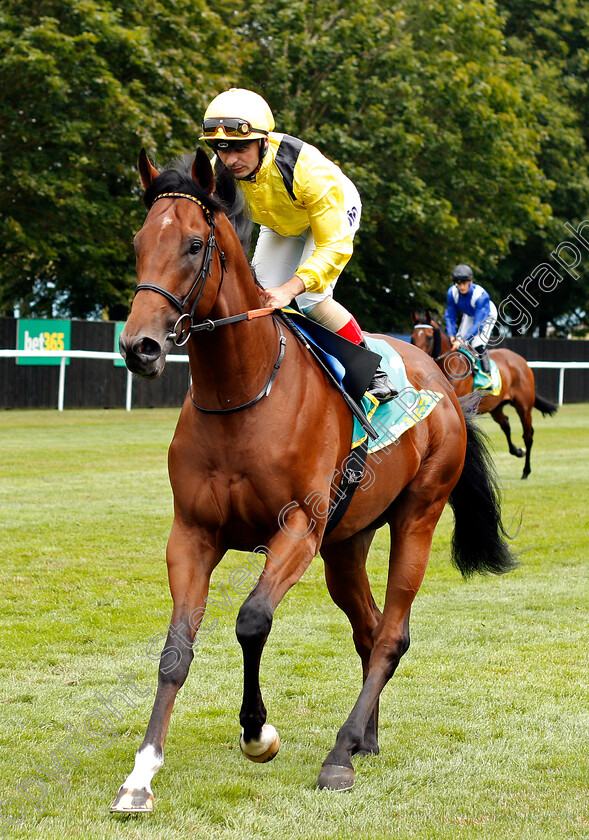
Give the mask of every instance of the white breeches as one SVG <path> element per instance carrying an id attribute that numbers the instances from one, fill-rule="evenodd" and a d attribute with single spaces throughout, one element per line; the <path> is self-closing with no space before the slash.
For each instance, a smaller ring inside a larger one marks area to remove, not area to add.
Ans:
<path id="1" fill-rule="evenodd" d="M 314 237 L 310 228 L 297 236 L 282 236 L 267 226 L 261 226 L 252 262 L 258 282 L 265 288 L 280 286 L 290 279 L 316 248 Z M 356 187 L 349 179 L 344 177 L 344 190 L 345 208 L 350 224 L 351 234 L 355 234 L 359 227 L 361 214 L 361 199 Z M 305 292 L 295 298 L 297 305 L 302 312 L 307 312 L 328 297 L 332 297 L 337 278 L 321 293 Z"/>
<path id="2" fill-rule="evenodd" d="M 489 340 L 498 315 L 496 307 L 491 301 L 490 306 L 490 313 L 487 319 L 480 326 L 478 331 L 468 342 L 473 349 L 483 349 L 487 344 Z M 463 315 L 456 337 L 463 338 L 471 328 L 474 321 L 473 316 Z"/>

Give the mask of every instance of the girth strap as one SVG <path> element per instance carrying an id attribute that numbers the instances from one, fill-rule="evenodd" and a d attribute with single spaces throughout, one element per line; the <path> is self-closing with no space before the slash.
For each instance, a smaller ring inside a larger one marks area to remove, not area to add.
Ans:
<path id="1" fill-rule="evenodd" d="M 353 450 L 346 460 L 346 464 L 334 502 L 328 514 L 327 524 L 324 533 L 324 537 L 331 533 L 340 522 L 347 510 L 354 494 L 364 474 L 368 445 L 368 438 L 365 438 L 361 444 Z"/>

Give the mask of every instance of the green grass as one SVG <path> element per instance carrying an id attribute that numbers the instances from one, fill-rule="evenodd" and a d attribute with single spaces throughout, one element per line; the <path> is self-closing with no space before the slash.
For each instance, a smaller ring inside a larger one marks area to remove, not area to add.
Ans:
<path id="1" fill-rule="evenodd" d="M 173 512 L 165 456 L 177 417 L 177 410 L 3 412 L 0 416 L 1 659 L 0 672 L 0 837 L 167 839 L 194 836 L 213 838 L 370 838 L 534 840 L 589 838 L 587 745 L 589 732 L 588 663 L 587 502 L 589 486 L 589 405 L 571 405 L 549 419 L 535 413 L 536 438 L 529 481 L 520 481 L 522 462 L 508 456 L 500 430 L 485 416 L 504 495 L 504 518 L 513 531 L 523 517 L 514 545 L 521 553 L 521 567 L 506 577 L 463 580 L 447 559 L 452 515 L 446 510 L 436 533 L 431 561 L 412 613 L 412 645 L 381 698 L 381 755 L 356 761 L 356 786 L 350 794 L 319 792 L 314 787 L 319 768 L 360 691 L 360 671 L 346 619 L 327 597 L 319 558 L 279 607 L 263 661 L 262 686 L 269 719 L 279 730 L 283 746 L 274 763 L 255 766 L 241 757 L 238 744 L 242 657 L 234 634 L 237 598 L 196 653 L 190 675 L 177 700 L 166 745 L 166 764 L 155 779 L 156 812 L 152 817 L 110 817 L 107 807 L 129 770 L 148 721 L 152 697 L 136 698 L 135 708 L 124 707 L 114 733 L 95 736 L 92 752 L 74 737 L 66 753 L 58 751 L 100 706 L 94 692 L 109 694 L 119 685 L 119 675 L 136 674 L 136 686 L 145 692 L 155 687 L 157 665 L 145 654 L 148 641 L 167 627 L 171 606 L 163 555 Z M 383 600 L 389 546 L 384 529 L 378 533 L 368 562 L 378 601 Z M 213 595 L 243 557 L 232 553 L 214 574 Z M 52 757 L 59 757 L 66 777 L 61 781 L 52 773 Z"/>

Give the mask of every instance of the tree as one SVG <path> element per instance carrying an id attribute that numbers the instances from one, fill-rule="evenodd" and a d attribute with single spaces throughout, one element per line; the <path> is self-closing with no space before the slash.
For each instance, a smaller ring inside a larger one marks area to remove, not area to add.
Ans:
<path id="1" fill-rule="evenodd" d="M 502 298 L 528 278 L 539 265 L 552 262 L 558 270 L 558 264 L 551 255 L 563 242 L 571 239 L 566 223 L 575 228 L 589 216 L 589 126 L 586 118 L 589 101 L 589 8 L 576 0 L 558 0 L 549 4 L 536 0 L 500 0 L 498 6 L 504 17 L 509 52 L 527 63 L 533 72 L 534 87 L 529 95 L 536 98 L 541 129 L 538 161 L 547 178 L 544 199 L 550 203 L 552 212 L 546 224 L 531 232 L 523 242 L 512 243 L 509 252 L 491 272 L 491 279 Z M 584 253 L 585 258 L 575 271 L 578 277 L 561 270 L 562 281 L 550 295 L 537 296 L 538 307 L 528 307 L 540 335 L 545 335 L 549 324 L 557 334 L 566 336 L 576 329 L 582 332 L 589 324 L 589 255 Z M 571 255 L 567 254 L 564 261 L 571 262 Z"/>
<path id="2" fill-rule="evenodd" d="M 226 80 L 224 73 L 232 66 L 233 33 L 203 0 L 97 2 L 86 0 L 4 0 L 0 20 L 0 244 L 3 257 L 0 267 L 0 306 L 5 312 L 19 301 L 22 313 L 49 314 L 58 306 L 63 313 L 79 318 L 103 309 L 126 308 L 134 281 L 132 236 L 143 218 L 135 166 L 139 150 L 144 145 L 152 156 L 165 159 L 194 146 L 204 105 Z"/>
<path id="3" fill-rule="evenodd" d="M 435 303 L 446 289 L 448 272 L 456 262 L 467 261 L 476 267 L 509 252 L 510 242 L 523 242 L 528 233 L 546 223 L 551 209 L 541 198 L 546 180 L 536 161 L 539 144 L 538 114 L 530 97 L 531 71 L 521 59 L 506 54 L 500 19 L 491 4 L 466 0 L 437 0 L 424 4 L 416 0 L 401 0 L 392 7 L 369 0 L 252 0 L 241 13 L 242 33 L 254 46 L 243 66 L 243 81 L 267 96 L 276 113 L 279 128 L 303 136 L 341 164 L 360 189 L 363 200 L 363 218 L 354 257 L 338 288 L 338 297 L 361 315 L 364 325 L 382 328 L 404 328 L 411 305 Z"/>
<path id="4" fill-rule="evenodd" d="M 563 241 L 565 224 L 589 217 L 589 197 L 586 108 L 589 103 L 589 13 L 579 0 L 498 0 L 498 4 L 474 0 L 398 0 L 394 5 L 362 0 L 219 0 L 212 11 L 203 0 L 120 0 L 3 0 L 0 24 L 0 312 L 20 301 L 22 313 L 49 313 L 57 307 L 74 316 L 126 307 L 135 281 L 131 240 L 143 217 L 134 165 L 141 145 L 161 162 L 194 147 L 203 110 L 213 95 L 232 85 L 250 87 L 265 96 L 275 112 L 278 129 L 302 136 L 337 161 L 358 186 L 365 206 L 354 255 L 338 286 L 338 298 L 357 314 L 366 328 L 405 329 L 410 308 L 442 306 L 450 269 L 458 262 L 468 262 L 500 301 Z M 586 317 L 589 280 L 585 265 L 578 280 L 560 284 L 536 309 L 540 327 Z"/>

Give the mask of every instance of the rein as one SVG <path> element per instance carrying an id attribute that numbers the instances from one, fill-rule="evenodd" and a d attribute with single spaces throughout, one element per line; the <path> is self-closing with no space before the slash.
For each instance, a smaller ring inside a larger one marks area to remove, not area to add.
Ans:
<path id="1" fill-rule="evenodd" d="M 281 325 L 277 323 L 280 334 L 278 356 L 272 370 L 269 378 L 264 386 L 257 396 L 247 402 L 235 407 L 214 409 L 209 409 L 198 405 L 195 401 L 192 394 L 192 384 L 189 390 L 191 400 L 194 407 L 202 413 L 212 414 L 233 413 L 251 407 L 264 397 L 269 395 L 271 390 L 277 373 L 281 365 L 284 356 L 286 341 Z M 241 317 L 239 316 L 232 316 L 235 318 Z M 230 319 L 221 319 L 225 321 Z"/>
<path id="2" fill-rule="evenodd" d="M 432 329 L 434 336 L 434 344 L 431 357 L 437 362 L 442 360 L 456 352 L 452 347 L 444 353 L 440 353 L 441 347 L 441 332 L 440 328 L 430 323 L 426 323 L 424 324 L 415 324 L 413 329 Z"/>

